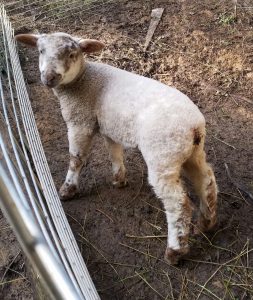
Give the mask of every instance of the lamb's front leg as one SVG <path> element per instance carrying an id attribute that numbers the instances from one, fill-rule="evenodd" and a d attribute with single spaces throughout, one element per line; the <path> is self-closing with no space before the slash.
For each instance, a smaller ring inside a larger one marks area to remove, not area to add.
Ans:
<path id="1" fill-rule="evenodd" d="M 113 180 L 113 182 L 112 182 L 114 186 L 119 188 L 124 187 L 127 185 L 127 181 L 125 177 L 126 171 L 124 164 L 123 153 L 123 148 L 120 144 L 116 143 L 111 139 L 108 137 L 104 137 L 107 150 L 108 150 L 112 164 Z"/>
<path id="2" fill-rule="evenodd" d="M 71 198 L 78 192 L 79 186 L 79 176 L 82 168 L 86 161 L 86 159 L 90 146 L 92 138 L 94 134 L 93 131 L 86 127 L 82 126 L 68 126 L 68 132 L 69 148 L 70 158 L 69 167 L 66 178 L 64 183 L 60 189 L 59 193 L 61 200 L 66 200 Z"/>

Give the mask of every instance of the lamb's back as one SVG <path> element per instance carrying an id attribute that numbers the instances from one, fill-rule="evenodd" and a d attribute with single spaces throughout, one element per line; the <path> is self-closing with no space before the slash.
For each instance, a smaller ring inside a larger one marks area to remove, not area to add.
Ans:
<path id="1" fill-rule="evenodd" d="M 89 63 L 90 68 L 102 78 L 106 78 L 99 93 L 97 101 L 97 115 L 101 133 L 109 136 L 114 140 L 129 146 L 137 146 L 138 142 L 138 135 L 141 127 L 148 123 L 164 131 L 169 127 L 177 128 L 183 126 L 193 128 L 205 123 L 203 116 L 195 104 L 185 95 L 176 89 L 154 80 L 107 65 L 98 63 Z"/>

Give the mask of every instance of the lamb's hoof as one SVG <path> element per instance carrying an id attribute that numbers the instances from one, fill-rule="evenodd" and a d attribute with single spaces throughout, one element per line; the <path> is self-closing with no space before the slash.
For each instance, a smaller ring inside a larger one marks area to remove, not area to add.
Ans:
<path id="1" fill-rule="evenodd" d="M 128 181 L 126 180 L 122 181 L 114 181 L 112 182 L 113 186 L 114 187 L 119 188 L 123 188 L 127 186 L 128 185 Z"/>
<path id="2" fill-rule="evenodd" d="M 187 245 L 187 247 L 179 249 L 176 250 L 171 248 L 167 247 L 164 258 L 168 263 L 172 265 L 176 265 L 178 264 L 180 259 L 189 252 L 189 248 Z"/>
<path id="3" fill-rule="evenodd" d="M 212 231 L 215 227 L 216 223 L 217 225 L 217 221 L 216 217 L 212 219 L 211 220 L 206 218 L 202 215 L 200 215 L 198 221 L 198 227 L 200 232 L 207 232 Z"/>
<path id="4" fill-rule="evenodd" d="M 74 197 L 78 192 L 78 187 L 76 185 L 72 184 L 64 183 L 60 189 L 59 194 L 61 200 L 64 201 L 68 200 Z"/>

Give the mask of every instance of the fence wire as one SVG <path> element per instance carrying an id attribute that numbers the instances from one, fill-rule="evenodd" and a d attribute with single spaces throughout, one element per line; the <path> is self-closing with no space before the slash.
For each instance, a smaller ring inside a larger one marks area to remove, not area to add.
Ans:
<path id="1" fill-rule="evenodd" d="M 1 162 L 0 169 L 0 182 L 1 188 L 0 199 L 1 207 L 12 225 L 17 236 L 26 253 L 30 258 L 42 277 L 52 296 L 56 299 L 100 299 L 92 281 L 82 257 L 75 239 L 68 222 L 56 190 L 47 162 L 39 135 L 20 65 L 12 26 L 3 4 L 0 4 L 0 101 L 0 158 Z M 15 1 L 27 5 L 31 5 L 31 1 Z M 9 10 L 15 10 L 10 2 Z M 35 231 L 30 232 L 32 223 Z M 34 252 L 35 258 L 30 254 Z M 35 6 L 38 1 L 33 1 Z"/>
<path id="2" fill-rule="evenodd" d="M 44 0 L 23 0 L 19 1 L 6 1 L 5 6 L 6 10 L 15 29 L 26 28 L 26 29 L 30 27 L 36 28 L 41 26 L 50 25 L 56 25 L 64 19 L 69 19 L 73 20 L 73 16 L 77 17 L 82 14 L 87 13 L 95 13 L 97 8 L 104 6 L 115 1 L 116 0 L 72 0 L 74 1 L 66 0 L 56 0 L 52 1 Z"/>

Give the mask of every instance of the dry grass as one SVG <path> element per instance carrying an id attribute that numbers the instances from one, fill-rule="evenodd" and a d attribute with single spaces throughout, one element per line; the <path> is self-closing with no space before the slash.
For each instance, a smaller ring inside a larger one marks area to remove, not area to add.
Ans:
<path id="1" fill-rule="evenodd" d="M 202 299 L 203 294 L 211 299 L 237 299 L 233 295 L 233 290 L 235 287 L 240 289 L 245 298 L 248 295 L 253 295 L 253 267 L 249 265 L 250 258 L 253 248 L 249 248 L 249 240 L 244 244 L 240 252 L 236 253 L 233 249 L 221 247 L 212 243 L 211 240 L 204 236 L 204 241 L 198 241 L 205 249 L 207 246 L 215 249 L 221 252 L 227 252 L 232 255 L 232 258 L 220 263 L 212 261 L 206 261 L 189 259 L 185 259 L 194 262 L 196 265 L 201 264 L 214 265 L 214 270 L 205 282 L 197 282 L 188 276 L 187 271 L 183 274 L 181 268 L 174 266 L 169 266 L 181 275 L 181 280 L 178 280 L 181 286 L 177 299 Z M 162 268 L 148 268 L 145 266 L 124 264 L 124 262 L 116 262 L 109 259 L 99 247 L 85 237 L 85 231 L 82 225 L 82 228 L 81 243 L 91 247 L 104 259 L 100 263 L 108 264 L 119 278 L 113 285 L 105 289 L 100 290 L 101 293 L 108 289 L 115 288 L 118 284 L 119 288 L 123 284 L 130 297 L 131 293 L 127 281 L 138 283 L 140 279 L 156 294 L 162 299 L 175 299 L 174 294 L 176 291 L 172 286 L 170 273 Z M 122 246 L 143 256 L 147 259 L 151 259 L 157 261 L 161 261 L 165 267 L 167 262 L 151 253 L 147 250 L 146 252 L 127 244 L 119 243 Z M 150 284 L 148 278 L 151 273 L 162 276 L 163 278 L 162 282 L 168 291 L 166 296 L 163 291 L 156 290 L 156 288 Z M 126 238 L 143 240 L 152 239 L 163 239 L 168 237 L 165 235 L 159 235 L 141 236 L 126 234 Z M 132 269 L 132 274 L 123 278 L 116 267 L 122 267 Z M 213 290 L 213 285 L 223 291 L 222 296 L 218 296 Z M 221 231 L 219 230 L 214 234 L 213 238 Z M 191 239 L 191 243 L 195 243 L 197 240 Z M 188 298 L 194 294 L 196 298 Z M 233 244 L 239 242 L 236 239 Z M 76 220 L 74 221 L 78 222 L 81 227 L 81 224 Z"/>

